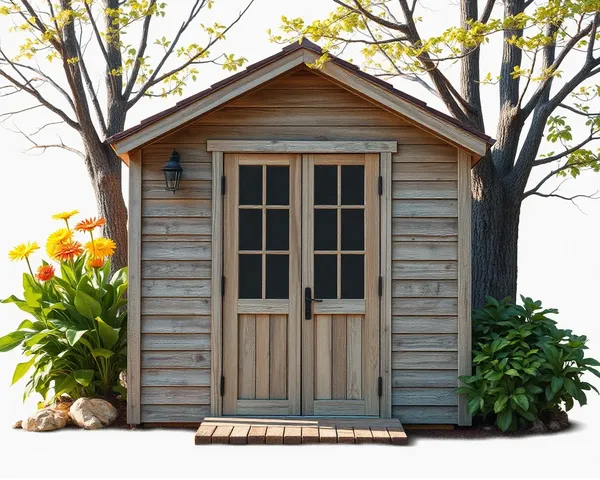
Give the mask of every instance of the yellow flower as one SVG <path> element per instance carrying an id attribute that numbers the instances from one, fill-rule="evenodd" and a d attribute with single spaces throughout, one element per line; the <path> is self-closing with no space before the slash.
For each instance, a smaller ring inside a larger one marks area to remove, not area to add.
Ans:
<path id="1" fill-rule="evenodd" d="M 52 219 L 59 220 L 68 220 L 73 216 L 79 213 L 79 211 L 77 210 L 72 210 L 74 211 L 66 212 L 61 212 L 56 214 L 52 216 Z"/>
<path id="2" fill-rule="evenodd" d="M 115 242 L 109 238 L 99 237 L 85 244 L 85 248 L 89 255 L 93 258 L 105 258 L 113 255 L 116 248 Z"/>
<path id="3" fill-rule="evenodd" d="M 12 249 L 9 253 L 9 257 L 11 261 L 19 261 L 28 259 L 32 253 L 40 248 L 37 242 L 29 242 L 26 244 L 22 244 L 18 245 Z"/>
<path id="4" fill-rule="evenodd" d="M 46 251 L 49 256 L 53 257 L 57 247 L 72 240 L 72 231 L 66 228 L 63 228 L 56 231 L 49 236 L 46 245 Z"/>

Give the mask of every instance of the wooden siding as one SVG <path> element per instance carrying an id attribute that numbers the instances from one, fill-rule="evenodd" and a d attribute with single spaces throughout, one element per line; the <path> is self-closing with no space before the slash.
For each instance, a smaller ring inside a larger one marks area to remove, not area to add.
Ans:
<path id="1" fill-rule="evenodd" d="M 141 265 L 141 422 L 200 422 L 204 416 L 210 413 L 210 379 L 211 357 L 210 353 L 211 275 L 212 194 L 211 155 L 193 145 L 177 147 L 184 172 L 180 188 L 175 194 L 165 191 L 162 169 L 173 148 L 157 143 L 144 149 L 142 174 Z"/>
<path id="2" fill-rule="evenodd" d="M 405 423 L 457 423 L 456 395 L 450 392 L 457 385 L 458 237 L 457 150 L 440 139 L 309 71 L 301 70 L 280 78 L 171 134 L 144 149 L 142 180 L 141 330 L 142 334 L 142 422 L 196 422 L 210 411 L 210 330 L 212 172 L 206 143 L 208 139 L 239 140 L 313 140 L 324 141 L 365 140 L 398 141 L 398 152 L 392 155 L 392 252 L 392 332 L 391 346 L 392 415 Z M 162 168 L 174 148 L 180 153 L 184 170 L 180 189 L 175 195 L 164 191 Z M 164 389 L 165 398 L 159 398 L 160 388 Z"/>
<path id="3" fill-rule="evenodd" d="M 392 415 L 404 423 L 457 423 L 457 409 L 458 329 L 458 226 L 457 149 L 451 146 L 431 145 L 399 145 L 398 153 L 393 155 L 392 176 Z"/>

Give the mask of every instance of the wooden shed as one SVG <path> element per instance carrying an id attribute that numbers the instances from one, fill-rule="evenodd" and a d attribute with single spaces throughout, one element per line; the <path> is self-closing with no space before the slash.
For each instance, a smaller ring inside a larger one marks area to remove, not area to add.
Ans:
<path id="1" fill-rule="evenodd" d="M 464 398 L 457 396 L 458 375 L 471 373 L 470 269 L 471 253 L 471 166 L 485 154 L 493 140 L 336 57 L 317 70 L 310 67 L 322 55 L 319 47 L 304 40 L 113 137 L 109 142 L 129 167 L 129 285 L 128 423 L 199 423 L 206 416 L 310 416 L 395 417 L 408 424 L 471 424 Z M 166 191 L 163 168 L 174 150 L 178 153 L 183 174 L 177 191 Z"/>

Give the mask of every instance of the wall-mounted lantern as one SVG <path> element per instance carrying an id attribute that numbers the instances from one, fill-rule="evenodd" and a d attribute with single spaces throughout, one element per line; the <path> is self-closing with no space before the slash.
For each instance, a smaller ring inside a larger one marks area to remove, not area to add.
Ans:
<path id="1" fill-rule="evenodd" d="M 183 170 L 180 164 L 180 156 L 174 149 L 170 158 L 163 169 L 165 177 L 166 190 L 174 192 L 178 190 L 181 176 Z"/>

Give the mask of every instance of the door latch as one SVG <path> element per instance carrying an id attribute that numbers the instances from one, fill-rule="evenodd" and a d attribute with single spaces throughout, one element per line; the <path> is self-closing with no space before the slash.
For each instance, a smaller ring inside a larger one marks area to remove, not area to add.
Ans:
<path id="1" fill-rule="evenodd" d="M 305 319 L 309 321 L 312 317 L 312 302 L 323 302 L 321 301 L 323 300 L 319 299 L 312 298 L 312 290 L 310 287 L 306 287 L 305 290 L 304 301 L 305 299 Z"/>

